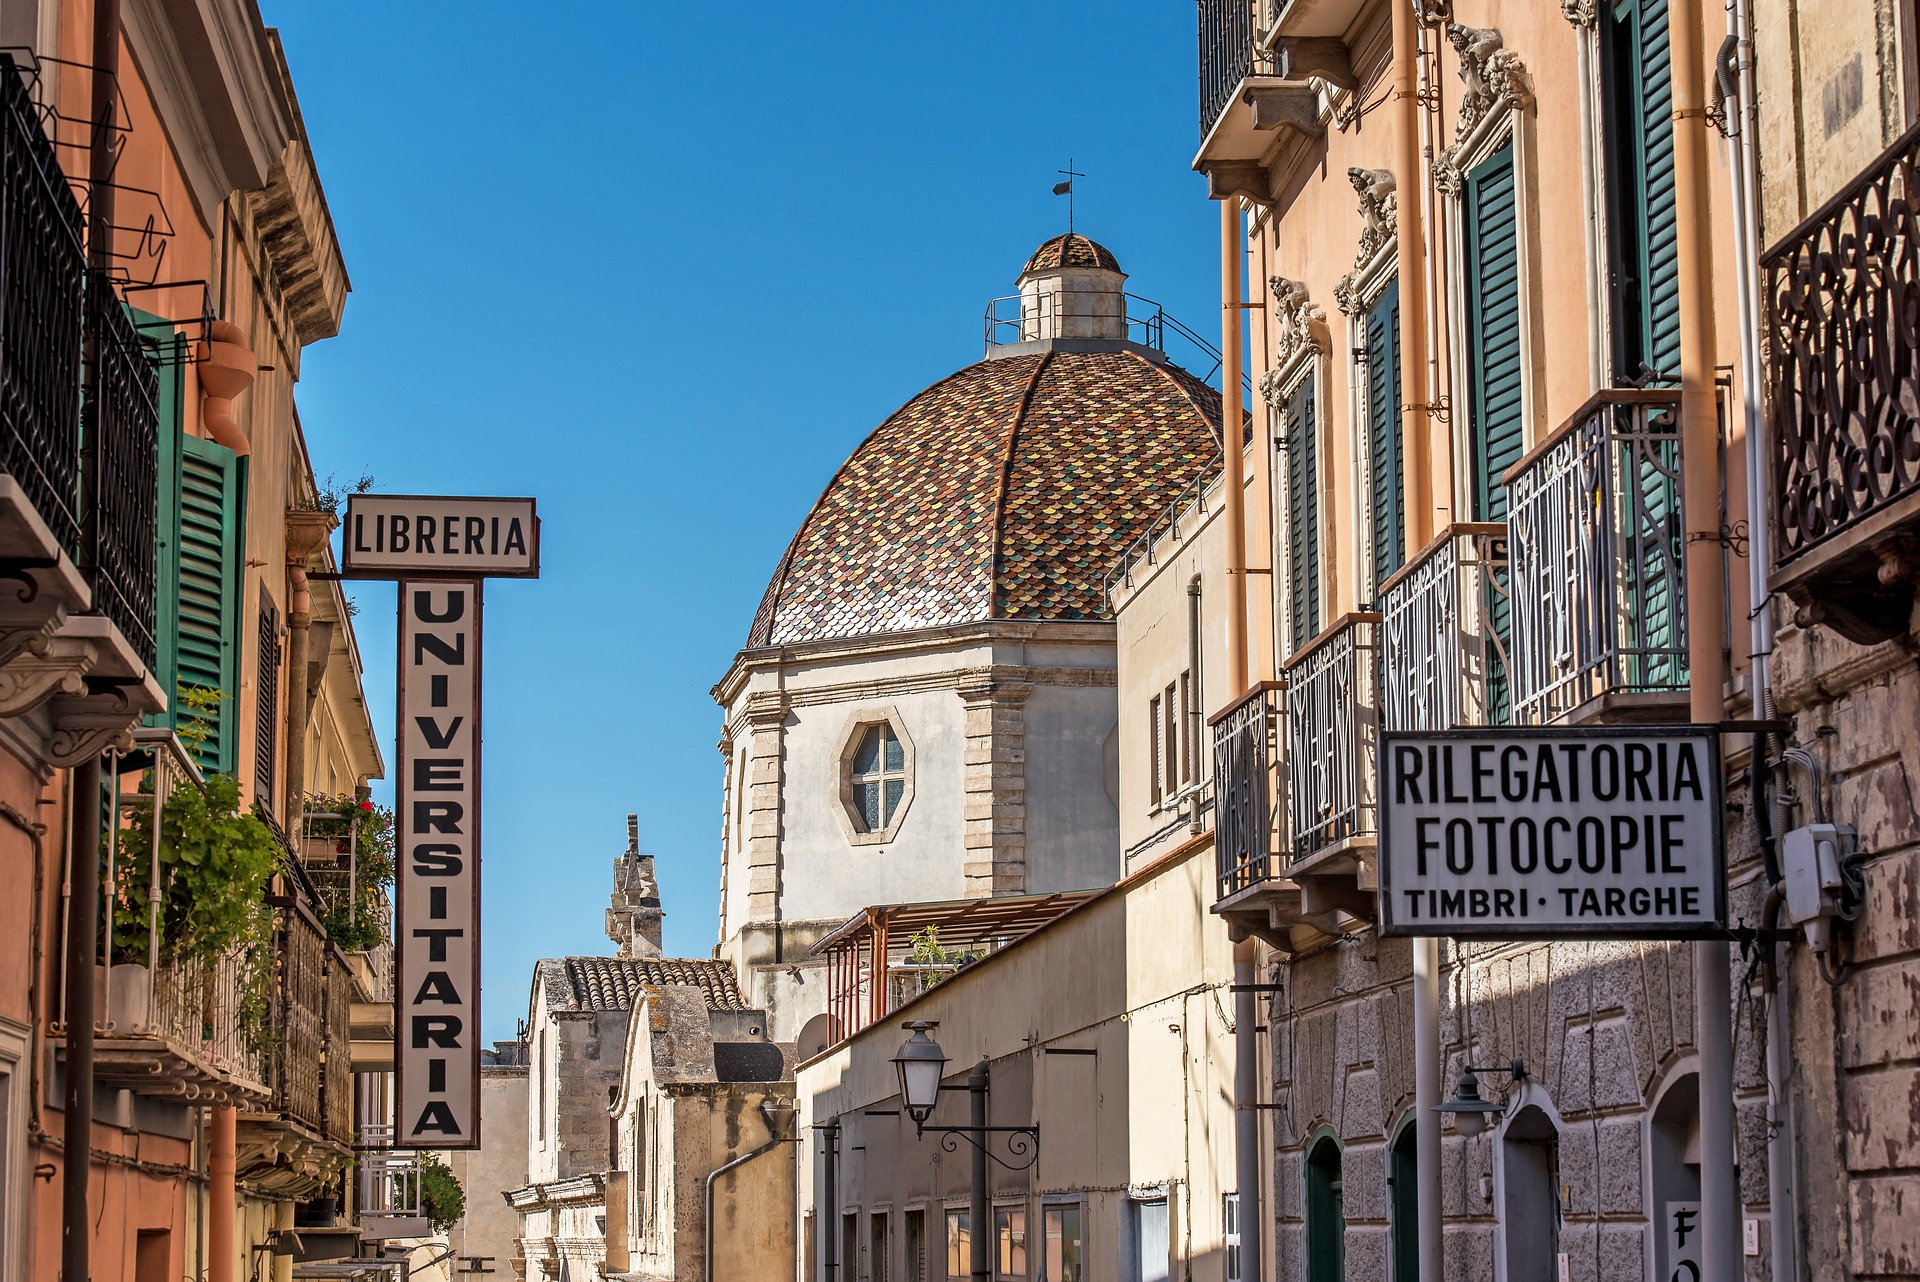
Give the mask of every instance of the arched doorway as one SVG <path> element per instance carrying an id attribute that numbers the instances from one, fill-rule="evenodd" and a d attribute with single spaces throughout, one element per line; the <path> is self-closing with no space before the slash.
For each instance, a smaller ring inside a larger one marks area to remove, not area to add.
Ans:
<path id="1" fill-rule="evenodd" d="M 1342 1153 L 1338 1141 L 1330 1134 L 1322 1134 L 1308 1149 L 1305 1170 L 1304 1206 L 1307 1282 L 1344 1282 L 1344 1219 L 1342 1177 Z"/>
<path id="2" fill-rule="evenodd" d="M 1413 1115 L 1408 1115 L 1398 1129 L 1388 1151 L 1391 1282 L 1419 1282 L 1419 1238 L 1416 1132 Z"/>
<path id="3" fill-rule="evenodd" d="M 1653 1225 L 1654 1279 L 1686 1282 L 1699 1277 L 1700 1148 L 1697 1074 L 1689 1073 L 1675 1078 L 1656 1103 L 1649 1122 L 1650 1215 Z"/>
<path id="4" fill-rule="evenodd" d="M 1552 1118 L 1537 1104 L 1526 1105 L 1510 1116 L 1500 1131 L 1502 1174 L 1500 1217 L 1505 1263 L 1504 1282 L 1551 1282 L 1558 1277 L 1557 1264 L 1560 1223 L 1558 1156 L 1558 1131 Z"/>

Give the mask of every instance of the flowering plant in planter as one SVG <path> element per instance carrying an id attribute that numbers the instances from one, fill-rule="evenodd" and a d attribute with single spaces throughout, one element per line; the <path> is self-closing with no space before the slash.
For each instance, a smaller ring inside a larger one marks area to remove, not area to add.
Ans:
<path id="1" fill-rule="evenodd" d="M 369 950 L 386 941 L 386 898 L 395 878 L 393 812 L 353 793 L 335 797 L 317 796 L 308 798 L 303 834 L 308 871 L 324 884 L 321 924 L 334 944 L 349 952 Z M 331 867 L 315 866 L 330 859 Z"/>

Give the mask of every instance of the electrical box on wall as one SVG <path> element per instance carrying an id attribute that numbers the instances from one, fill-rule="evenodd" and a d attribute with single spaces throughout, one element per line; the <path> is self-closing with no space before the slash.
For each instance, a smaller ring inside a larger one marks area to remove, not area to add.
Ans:
<path id="1" fill-rule="evenodd" d="M 1854 829 L 1848 825 L 1817 823 L 1790 830 L 1781 840 L 1780 855 L 1788 919 L 1804 926 L 1810 946 L 1817 951 L 1824 951 L 1830 939 L 1832 918 L 1844 915 L 1849 909 L 1842 899 L 1845 883 L 1843 865 L 1852 857 L 1857 839 Z"/>

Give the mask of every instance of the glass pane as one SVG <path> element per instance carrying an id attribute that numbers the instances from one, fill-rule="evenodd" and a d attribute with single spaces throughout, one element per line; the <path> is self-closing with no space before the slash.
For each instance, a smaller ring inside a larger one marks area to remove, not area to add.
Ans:
<path id="1" fill-rule="evenodd" d="M 1081 1282 L 1081 1241 L 1080 1210 L 1078 1206 L 1048 1207 L 1044 1214 L 1045 1243 L 1042 1282 Z"/>
<path id="2" fill-rule="evenodd" d="M 970 1251 L 970 1237 L 968 1229 L 969 1211 L 949 1211 L 946 1216 L 947 1230 L 947 1277 L 956 1279 L 969 1277 L 971 1268 Z"/>
<path id="3" fill-rule="evenodd" d="M 880 803 L 881 793 L 879 783 L 864 783 L 855 785 L 854 790 L 856 805 L 860 813 L 864 829 L 869 832 L 877 832 L 883 830 L 885 826 L 880 813 Z"/>
<path id="4" fill-rule="evenodd" d="M 899 780 L 890 780 L 885 783 L 886 815 L 886 821 L 890 823 L 899 810 L 903 798 L 904 782 Z"/>
<path id="5" fill-rule="evenodd" d="M 855 753 L 853 761 L 853 771 L 857 774 L 872 773 L 879 768 L 882 727 L 872 727 L 865 732 Z"/>
<path id="6" fill-rule="evenodd" d="M 1013 1279 L 1024 1279 L 1027 1273 L 1026 1250 L 1026 1208 L 1003 1208 L 996 1210 L 996 1269 L 999 1277 Z"/>
<path id="7" fill-rule="evenodd" d="M 889 727 L 882 730 L 885 746 L 885 766 L 890 771 L 904 770 L 904 751 L 902 742 L 894 735 Z"/>

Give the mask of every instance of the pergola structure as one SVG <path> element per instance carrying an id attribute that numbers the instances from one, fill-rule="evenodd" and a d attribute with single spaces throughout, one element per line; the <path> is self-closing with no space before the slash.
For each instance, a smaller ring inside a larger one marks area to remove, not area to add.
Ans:
<path id="1" fill-rule="evenodd" d="M 1043 927 L 1101 892 L 1081 891 L 873 906 L 856 913 L 814 945 L 811 953 L 825 958 L 828 976 L 828 1008 L 834 1041 L 841 1040 L 882 1019 L 942 977 Z M 930 927 L 935 928 L 942 952 L 961 954 L 961 961 L 910 962 L 914 937 Z"/>

